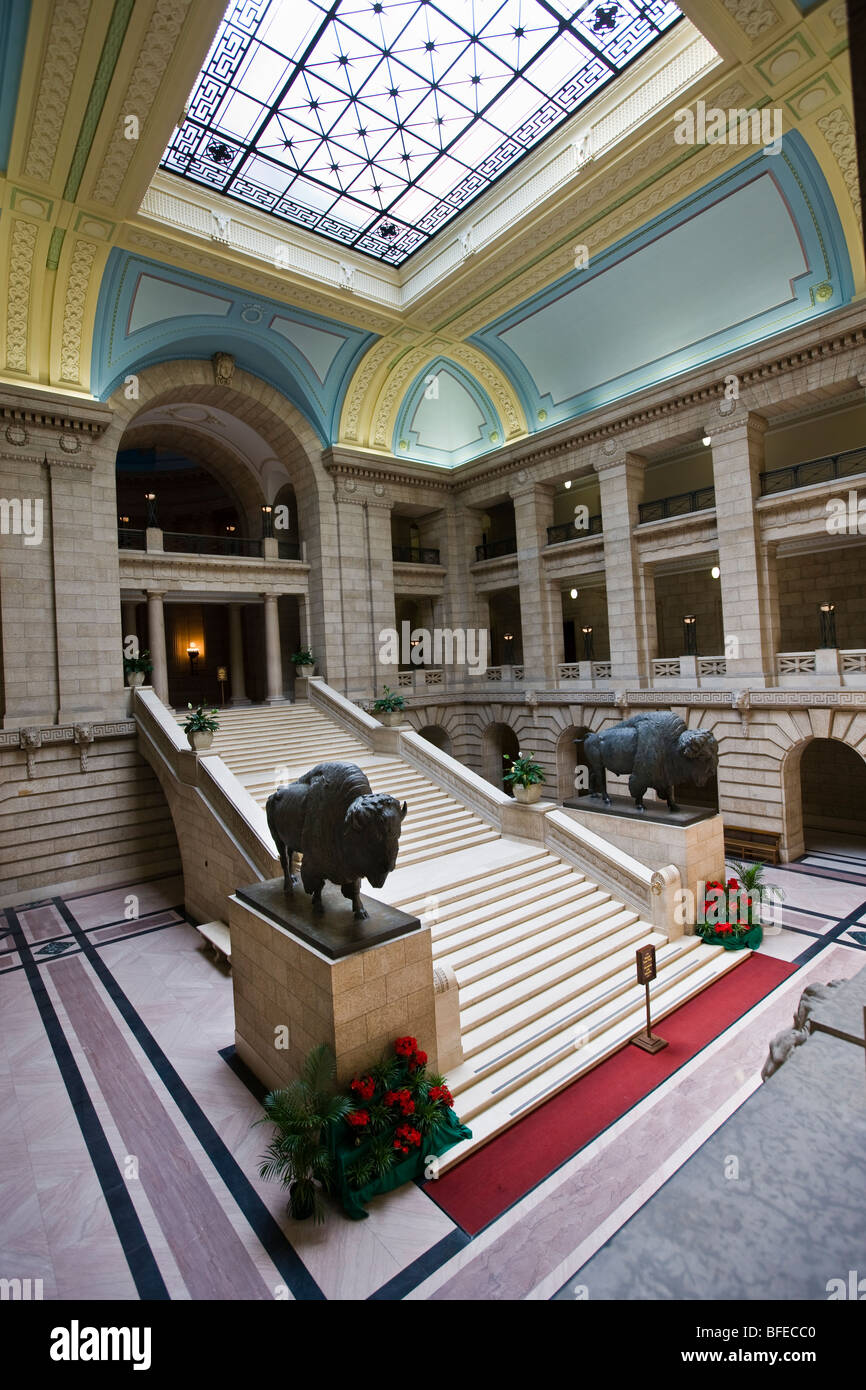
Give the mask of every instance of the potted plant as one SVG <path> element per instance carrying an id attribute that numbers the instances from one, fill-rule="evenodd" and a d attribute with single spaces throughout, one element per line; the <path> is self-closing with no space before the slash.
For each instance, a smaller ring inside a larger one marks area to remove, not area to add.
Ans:
<path id="1" fill-rule="evenodd" d="M 775 901 L 781 902 L 786 894 L 778 885 L 764 883 L 764 874 L 766 864 L 762 861 L 749 864 L 738 861 L 731 861 L 731 866 L 747 894 L 757 906 L 757 918 L 764 932 L 768 934 L 778 934 L 781 928 L 774 923 L 774 913 L 770 912 L 770 926 L 764 919 L 763 911 L 765 903 Z"/>
<path id="2" fill-rule="evenodd" d="M 373 705 L 373 712 L 378 715 L 382 723 L 389 727 L 401 723 L 406 704 L 404 697 L 398 693 L 392 692 L 389 687 L 385 686 L 383 696 L 376 700 Z"/>
<path id="3" fill-rule="evenodd" d="M 725 883 L 714 881 L 706 883 L 704 903 L 695 930 L 706 944 L 721 945 L 725 950 L 756 949 L 760 945 L 763 935 L 761 923 L 756 919 L 752 897 L 744 885 L 736 878 L 731 878 Z"/>
<path id="4" fill-rule="evenodd" d="M 187 707 L 191 712 L 183 724 L 183 731 L 186 733 L 191 746 L 196 751 L 206 750 L 211 746 L 213 735 L 219 728 L 219 723 L 216 717 L 218 711 L 214 708 L 208 713 L 200 703 L 195 709 L 189 702 Z"/>
<path id="5" fill-rule="evenodd" d="M 525 755 L 519 750 L 518 757 L 514 759 L 506 757 L 511 766 L 504 776 L 504 780 L 512 786 L 515 798 L 519 802 L 526 804 L 536 803 L 540 798 L 545 777 L 541 766 L 534 760 L 531 752 Z"/>
<path id="6" fill-rule="evenodd" d="M 296 676 L 300 677 L 309 678 L 314 674 L 315 668 L 315 662 L 312 652 L 307 648 L 302 648 L 295 652 L 291 657 L 291 661 L 295 667 Z"/>
<path id="7" fill-rule="evenodd" d="M 279 1180 L 289 1191 L 288 1210 L 295 1221 L 313 1217 L 321 1223 L 325 1215 L 322 1193 L 330 1189 L 334 1168 L 330 1133 L 351 1108 L 351 1100 L 335 1091 L 336 1063 L 334 1053 L 327 1044 L 321 1044 L 311 1050 L 305 1061 L 301 1076 L 283 1089 L 269 1093 L 264 1100 L 265 1113 L 256 1123 L 273 1123 L 275 1131 L 259 1169 L 261 1178 Z"/>
<path id="8" fill-rule="evenodd" d="M 131 657 L 124 656 L 123 661 L 124 673 L 127 678 L 127 684 L 132 688 L 140 687 L 144 683 L 145 679 L 152 671 L 152 662 L 149 655 L 149 651 L 145 650 L 137 656 Z"/>

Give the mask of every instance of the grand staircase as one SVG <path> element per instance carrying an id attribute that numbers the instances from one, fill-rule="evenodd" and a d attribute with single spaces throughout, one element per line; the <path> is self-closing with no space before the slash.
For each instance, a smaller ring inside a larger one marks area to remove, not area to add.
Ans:
<path id="1" fill-rule="evenodd" d="M 654 1018 L 661 1018 L 740 963 L 749 952 L 726 952 L 688 935 L 672 942 L 574 867 L 532 842 L 502 835 L 398 756 L 377 753 L 309 703 L 220 711 L 220 726 L 212 747 L 259 804 L 279 785 L 322 761 L 349 760 L 363 767 L 373 788 L 408 801 L 397 867 L 378 896 L 422 918 L 431 928 L 435 963 L 452 967 L 459 983 L 463 1063 L 448 1072 L 458 1114 L 473 1129 L 473 1138 L 449 1152 L 441 1162 L 442 1170 L 511 1124 L 625 1043 L 645 1026 L 644 989 L 635 984 L 635 949 L 648 941 L 656 944 L 659 973 L 653 988 Z"/>

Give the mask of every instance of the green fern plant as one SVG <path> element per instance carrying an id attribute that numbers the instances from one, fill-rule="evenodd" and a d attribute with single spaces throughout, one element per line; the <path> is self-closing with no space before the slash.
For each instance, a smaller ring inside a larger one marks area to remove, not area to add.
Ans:
<path id="1" fill-rule="evenodd" d="M 259 1168 L 260 1176 L 267 1180 L 278 1180 L 290 1190 L 288 1207 L 293 1217 L 300 1220 L 313 1215 L 318 1222 L 324 1221 L 325 1211 L 321 1193 L 330 1189 L 334 1171 L 333 1158 L 327 1143 L 327 1133 L 339 1123 L 352 1106 L 348 1097 L 335 1093 L 336 1061 L 332 1050 L 324 1043 L 311 1050 L 305 1061 L 300 1077 L 281 1090 L 271 1092 L 264 1100 L 264 1114 L 256 1123 L 272 1123 L 276 1128 Z"/>
<path id="2" fill-rule="evenodd" d="M 767 900 L 774 899 L 781 902 L 785 896 L 784 891 L 777 885 L 764 883 L 765 862 L 746 863 L 741 861 L 729 861 L 733 870 L 747 894 L 758 905 L 759 911 L 756 915 L 756 920 L 760 920 L 762 914 L 760 910 Z"/>

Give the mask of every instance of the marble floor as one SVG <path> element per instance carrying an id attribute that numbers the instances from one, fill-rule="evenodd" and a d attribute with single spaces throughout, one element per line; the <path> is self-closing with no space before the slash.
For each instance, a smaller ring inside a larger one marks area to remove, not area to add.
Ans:
<path id="1" fill-rule="evenodd" d="M 838 837 L 812 842 L 803 861 L 767 873 L 785 894 L 779 928 L 761 949 L 798 965 L 794 974 L 635 1106 L 472 1239 L 419 1187 L 411 1184 L 371 1203 L 369 1220 L 351 1223 L 334 1208 L 323 1227 L 290 1220 L 281 1189 L 258 1178 L 258 1162 L 265 1143 L 256 1096 L 232 1063 L 233 1024 L 231 978 L 207 953 L 182 908 L 182 880 L 171 877 L 0 912 L 0 1133 L 0 1278 L 41 1279 L 44 1299 L 390 1299 L 501 1300 L 550 1298 L 758 1086 L 769 1038 L 789 1023 L 802 990 L 809 982 L 850 977 L 866 964 L 866 844 Z"/>

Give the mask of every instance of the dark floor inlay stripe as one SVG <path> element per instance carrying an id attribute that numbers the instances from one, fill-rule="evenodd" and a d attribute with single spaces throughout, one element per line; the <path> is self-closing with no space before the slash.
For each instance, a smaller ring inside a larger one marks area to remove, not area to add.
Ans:
<path id="1" fill-rule="evenodd" d="M 301 1300 L 323 1300 L 325 1296 L 267 1207 L 141 1018 L 113 975 L 100 953 L 80 926 L 66 903 L 56 898 L 56 905 L 106 991 L 183 1116 L 294 1297 Z"/>
<path id="2" fill-rule="evenodd" d="M 9 908 L 8 915 L 27 979 L 106 1202 L 139 1297 L 144 1300 L 167 1300 L 169 1296 L 126 1185 L 64 1033 L 43 979 L 15 913 Z"/>

